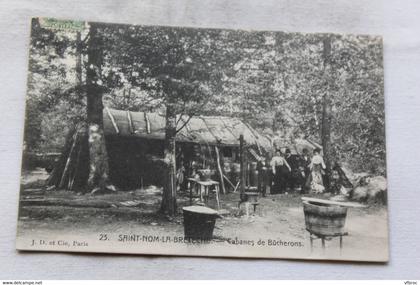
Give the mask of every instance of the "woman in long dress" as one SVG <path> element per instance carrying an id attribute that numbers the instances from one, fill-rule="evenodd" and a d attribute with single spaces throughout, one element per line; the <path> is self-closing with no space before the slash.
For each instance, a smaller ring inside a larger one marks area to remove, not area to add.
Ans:
<path id="1" fill-rule="evenodd" d="M 270 164 L 274 178 L 273 179 L 273 186 L 270 190 L 271 194 L 277 194 L 285 192 L 288 174 L 290 173 L 291 169 L 285 158 L 283 156 L 280 150 L 277 150 L 270 163 Z"/>
<path id="2" fill-rule="evenodd" d="M 314 154 L 311 161 L 310 165 L 311 175 L 311 191 L 315 193 L 320 193 L 324 192 L 325 189 L 322 176 L 323 176 L 324 171 L 326 168 L 323 158 L 320 154 L 320 148 L 319 150 L 318 148 L 314 150 Z"/>

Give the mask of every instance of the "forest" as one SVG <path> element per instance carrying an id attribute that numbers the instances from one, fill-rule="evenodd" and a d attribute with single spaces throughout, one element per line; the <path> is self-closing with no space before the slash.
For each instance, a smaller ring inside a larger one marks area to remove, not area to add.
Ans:
<path id="1" fill-rule="evenodd" d="M 73 22 L 74 30 L 52 28 L 48 18 L 36 18 L 32 20 L 24 144 L 24 152 L 31 153 L 61 152 L 69 131 L 83 124 L 88 138 L 89 166 L 88 188 L 109 187 L 102 114 L 104 107 L 133 111 L 156 112 L 164 115 L 166 120 L 164 158 L 166 178 L 163 194 L 162 208 L 170 214 L 176 211 L 176 182 L 175 149 L 177 135 L 185 125 L 177 116 L 219 115 L 239 118 L 273 141 L 273 149 L 289 144 L 296 138 L 307 138 L 322 145 L 327 169 L 337 162 L 356 172 L 364 172 L 385 176 L 385 130 L 382 41 L 379 36 L 287 33 L 283 32 L 185 28 Z"/>

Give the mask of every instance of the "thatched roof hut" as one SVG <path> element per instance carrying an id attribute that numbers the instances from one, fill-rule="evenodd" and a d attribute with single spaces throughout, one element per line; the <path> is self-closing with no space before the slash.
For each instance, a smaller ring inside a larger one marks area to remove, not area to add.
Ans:
<path id="1" fill-rule="evenodd" d="M 104 131 L 109 165 L 109 172 L 112 183 L 122 189 L 134 189 L 150 184 L 158 185 L 163 182 L 161 163 L 163 156 L 165 132 L 165 117 L 157 113 L 133 112 L 105 108 L 103 112 Z M 270 151 L 271 143 L 269 139 L 260 134 L 250 126 L 237 118 L 211 116 L 177 117 L 178 127 L 184 126 L 176 136 L 177 146 L 177 168 L 184 171 L 183 175 L 189 176 L 194 166 L 201 168 L 225 169 L 239 162 L 239 136 L 243 136 L 249 151 L 251 161 L 259 159 Z M 89 156 L 86 131 L 81 130 L 69 135 L 60 158 L 49 180 L 49 184 L 61 188 L 76 190 L 86 184 L 88 170 L 86 162 Z"/>
<path id="2" fill-rule="evenodd" d="M 270 150 L 271 146 L 270 140 L 266 137 L 260 134 L 248 124 L 237 118 L 222 116 L 194 116 L 190 118 L 186 115 L 180 117 L 179 115 L 177 119 L 179 127 L 185 125 L 177 135 L 177 142 L 227 146 L 239 146 L 239 137 L 242 133 L 247 144 L 255 146 L 256 148 L 266 152 Z M 136 137 L 146 139 L 150 139 L 163 140 L 165 136 L 165 116 L 157 113 L 135 112 L 110 109 L 104 109 L 104 124 L 105 136 L 113 135 L 125 137 Z"/>

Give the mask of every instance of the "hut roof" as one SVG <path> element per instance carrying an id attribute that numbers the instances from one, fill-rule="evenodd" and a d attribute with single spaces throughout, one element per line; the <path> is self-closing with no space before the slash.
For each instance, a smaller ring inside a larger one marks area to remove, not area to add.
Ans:
<path id="1" fill-rule="evenodd" d="M 239 137 L 242 133 L 247 144 L 254 145 L 265 150 L 270 149 L 271 145 L 269 139 L 260 134 L 250 126 L 237 118 L 222 116 L 194 116 L 188 121 L 188 116 L 185 115 L 181 117 L 177 116 L 179 126 L 186 124 L 184 128 L 177 134 L 177 141 L 186 142 L 191 142 L 203 144 L 222 145 L 228 145 L 235 146 L 239 145 Z M 165 117 L 157 113 L 134 112 L 105 108 L 103 113 L 104 123 L 104 130 L 106 135 L 114 135 L 139 137 L 149 139 L 156 139 L 163 140 L 165 136 Z"/>

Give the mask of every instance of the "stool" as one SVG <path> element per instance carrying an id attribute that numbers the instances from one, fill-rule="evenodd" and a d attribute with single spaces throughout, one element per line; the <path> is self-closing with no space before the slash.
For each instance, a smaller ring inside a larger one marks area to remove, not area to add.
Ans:
<path id="1" fill-rule="evenodd" d="M 321 241 L 323 252 L 325 252 L 325 240 L 331 240 L 335 237 L 339 237 L 340 253 L 341 255 L 341 251 L 343 247 L 343 236 L 347 236 L 348 234 L 348 232 L 333 234 L 335 235 L 321 235 L 315 234 L 309 231 L 308 231 L 310 234 L 310 238 L 311 254 L 313 251 L 313 240 L 317 239 L 321 239 Z"/>

